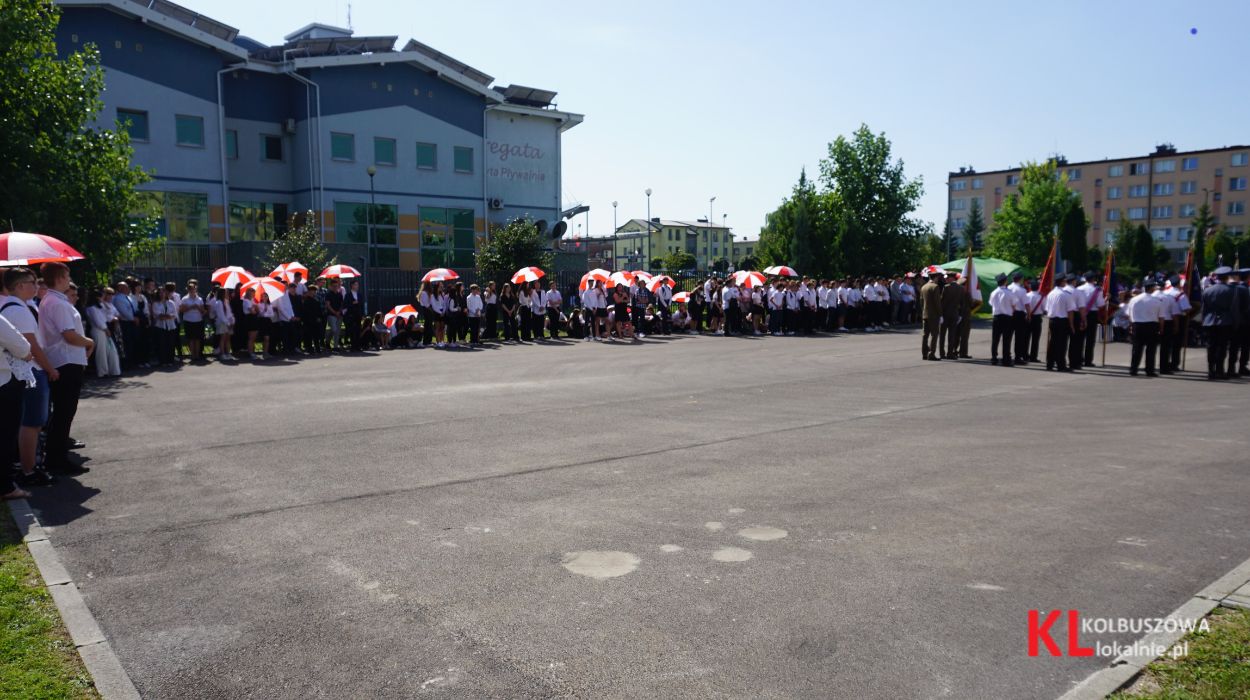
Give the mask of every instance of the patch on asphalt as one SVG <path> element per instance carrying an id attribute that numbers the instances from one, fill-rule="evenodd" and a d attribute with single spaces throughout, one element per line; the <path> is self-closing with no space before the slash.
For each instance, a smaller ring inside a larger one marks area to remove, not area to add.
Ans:
<path id="1" fill-rule="evenodd" d="M 640 560 L 636 555 L 627 552 L 613 551 L 580 551 L 565 554 L 561 563 L 564 568 L 572 573 L 600 580 L 610 578 L 622 576 L 632 572 L 638 567 Z"/>
<path id="2" fill-rule="evenodd" d="M 751 551 L 736 547 L 723 547 L 712 554 L 712 558 L 717 561 L 728 563 L 743 562 L 752 558 L 753 554 Z"/>
<path id="3" fill-rule="evenodd" d="M 758 541 L 770 541 L 780 539 L 785 537 L 789 534 L 786 530 L 769 526 L 757 526 L 739 530 L 738 535 L 743 538 Z"/>

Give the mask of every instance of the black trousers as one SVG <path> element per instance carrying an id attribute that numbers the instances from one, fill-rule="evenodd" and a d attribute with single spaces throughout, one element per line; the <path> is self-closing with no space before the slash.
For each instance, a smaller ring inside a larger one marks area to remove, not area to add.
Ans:
<path id="1" fill-rule="evenodd" d="M 1016 320 L 1013 316 L 1003 315 L 994 315 L 992 319 L 992 334 L 991 355 L 992 361 L 999 361 L 999 346 L 1001 340 L 1002 352 L 1002 363 L 1008 366 L 1012 365 L 1013 338 Z"/>
<path id="2" fill-rule="evenodd" d="M 1042 335 L 1043 317 L 1039 312 L 1030 319 L 1026 319 L 1027 326 L 1028 348 L 1028 353 L 1027 357 L 1030 362 L 1038 362 L 1040 341 Z"/>
<path id="3" fill-rule="evenodd" d="M 1170 364 L 1173 371 L 1177 370 L 1181 367 L 1182 351 L 1188 341 L 1187 335 L 1188 331 L 1187 324 L 1181 321 L 1175 333 L 1172 344 L 1172 355 L 1170 359 Z M 1245 361 L 1243 358 L 1243 365 Z"/>
<path id="4" fill-rule="evenodd" d="M 943 319 L 941 325 L 939 347 L 941 357 L 945 358 L 958 356 L 959 333 L 959 327 L 954 323 Z"/>
<path id="5" fill-rule="evenodd" d="M 1067 359 L 1070 331 L 1070 325 L 1067 317 L 1061 318 L 1051 318 L 1049 322 L 1049 334 L 1046 355 L 1046 362 L 1047 370 L 1056 368 L 1061 371 L 1068 371 Z"/>
<path id="6" fill-rule="evenodd" d="M 1205 326 L 1208 338 L 1207 354 L 1208 364 L 1208 377 L 1220 377 L 1225 376 L 1226 364 L 1230 340 L 1234 329 L 1230 326 L 1213 326 Z"/>
<path id="7" fill-rule="evenodd" d="M 498 321 L 498 304 L 487 304 L 485 307 L 485 323 L 484 338 L 493 340 L 497 337 Z"/>
<path id="8" fill-rule="evenodd" d="M 1015 360 L 1018 362 L 1028 361 L 1029 355 L 1030 325 L 1026 313 L 1022 311 L 1012 313 L 1012 320 L 1014 343 L 1013 351 Z"/>
<path id="9" fill-rule="evenodd" d="M 421 307 L 420 312 L 423 323 L 423 329 L 421 341 L 423 345 L 428 346 L 432 343 L 434 335 L 434 314 L 431 307 Z"/>
<path id="10" fill-rule="evenodd" d="M 1099 327 L 1096 315 L 1090 315 L 1084 334 L 1083 363 L 1086 367 L 1094 365 L 1094 351 L 1099 331 Z"/>
<path id="11" fill-rule="evenodd" d="M 1159 369 L 1164 372 L 1172 372 L 1177 368 L 1172 365 L 1173 350 L 1177 340 L 1176 334 L 1173 329 L 1173 321 L 1164 321 L 1159 324 L 1158 339 Z"/>
<path id="12" fill-rule="evenodd" d="M 519 311 L 519 321 L 518 325 L 520 334 L 520 341 L 531 341 L 533 325 L 532 318 L 532 313 L 528 307 L 522 306 Z"/>
<path id="13" fill-rule="evenodd" d="M 1138 322 L 1133 324 L 1133 334 L 1130 369 L 1130 374 L 1136 375 L 1142 362 L 1143 351 L 1145 354 L 1145 368 L 1148 375 L 1155 375 L 1156 365 L 1156 356 L 1158 347 L 1159 327 L 1159 322 Z"/>
<path id="14" fill-rule="evenodd" d="M 1068 354 L 1069 366 L 1073 369 L 1080 369 L 1083 364 L 1084 352 L 1084 340 L 1088 328 L 1081 328 L 1081 322 L 1078 317 L 1076 321 L 1077 329 L 1070 334 L 1069 341 Z"/>
<path id="15" fill-rule="evenodd" d="M 658 313 L 660 321 L 660 330 L 663 335 L 671 335 L 671 309 L 669 304 L 661 304 Z"/>
<path id="16" fill-rule="evenodd" d="M 18 447 L 18 437 L 23 409 L 23 395 L 25 388 L 25 383 L 12 376 L 7 383 L 0 387 L 0 458 L 10 462 L 17 462 L 19 458 Z M 0 485 L 4 481 L 0 479 Z"/>
<path id="17" fill-rule="evenodd" d="M 471 344 L 477 344 L 481 342 L 481 317 L 470 317 L 467 319 L 470 341 Z"/>
<path id="18" fill-rule="evenodd" d="M 1230 375 L 1238 373 L 1245 374 L 1248 366 L 1250 366 L 1250 320 L 1243 320 L 1242 324 L 1231 334 L 1229 360 L 1228 366 Z"/>
<path id="19" fill-rule="evenodd" d="M 359 353 L 362 349 L 361 324 L 361 316 L 354 315 L 345 315 L 344 320 L 344 331 L 347 335 L 350 343 L 351 350 Z"/>
<path id="20" fill-rule="evenodd" d="M 59 378 L 50 383 L 50 397 L 51 415 L 47 428 L 47 436 L 45 446 L 45 463 L 51 471 L 68 468 L 69 434 L 77 409 L 86 366 L 74 364 L 67 364 L 57 367 Z"/>

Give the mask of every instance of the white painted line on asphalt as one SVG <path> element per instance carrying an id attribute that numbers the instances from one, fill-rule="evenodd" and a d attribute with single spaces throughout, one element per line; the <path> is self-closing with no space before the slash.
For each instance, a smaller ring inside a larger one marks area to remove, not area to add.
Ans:
<path id="1" fill-rule="evenodd" d="M 1200 591 L 1168 615 L 1167 619 L 1198 622 L 1218 606 L 1233 607 L 1250 607 L 1250 598 L 1242 599 L 1241 595 L 1243 591 L 1250 595 L 1250 558 Z M 1059 700 L 1101 700 L 1110 694 L 1122 689 L 1135 680 L 1145 667 L 1159 657 L 1121 655 L 1112 662 L 1111 666 L 1094 672 L 1059 698 Z M 1142 648 L 1152 645 L 1156 648 L 1169 648 L 1187 634 L 1182 625 L 1177 625 L 1175 630 L 1158 631 L 1145 635 L 1132 646 Z"/>
<path id="2" fill-rule="evenodd" d="M 70 635 L 99 693 L 104 700 L 137 700 L 141 697 L 84 600 L 25 498 L 9 502 L 10 510 L 36 565 Z"/>

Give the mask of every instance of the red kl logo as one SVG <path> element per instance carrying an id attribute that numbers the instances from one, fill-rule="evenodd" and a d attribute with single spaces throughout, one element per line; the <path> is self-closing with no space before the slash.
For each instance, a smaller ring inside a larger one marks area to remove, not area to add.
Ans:
<path id="1" fill-rule="evenodd" d="M 1039 642 L 1045 645 L 1050 655 L 1057 657 L 1064 655 L 1050 635 L 1050 629 L 1059 619 L 1064 611 L 1056 610 L 1049 611 L 1043 621 L 1038 610 L 1030 610 L 1028 614 L 1028 655 L 1034 657 L 1039 656 Z M 1079 610 L 1068 610 L 1068 655 L 1075 657 L 1085 657 L 1094 655 L 1094 649 L 1090 647 L 1080 647 L 1078 638 L 1079 622 Z"/>

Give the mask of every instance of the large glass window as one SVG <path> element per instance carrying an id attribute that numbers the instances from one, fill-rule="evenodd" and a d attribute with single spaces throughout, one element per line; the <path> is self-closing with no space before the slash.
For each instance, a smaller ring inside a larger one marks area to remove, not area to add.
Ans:
<path id="1" fill-rule="evenodd" d="M 1197 189 L 1197 181 L 1182 181 L 1181 186 L 1181 194 L 1192 194 L 1196 193 Z"/>
<path id="2" fill-rule="evenodd" d="M 1176 164 L 1175 160 L 1170 159 L 1164 160 L 1155 161 L 1155 173 L 1167 173 L 1174 172 L 1176 168 Z"/>
<path id="3" fill-rule="evenodd" d="M 1248 159 L 1248 154 L 1244 152 L 1239 153 L 1235 153 L 1231 155 L 1231 166 L 1238 167 L 1247 165 Z"/>
<path id="4" fill-rule="evenodd" d="M 1154 196 L 1163 196 L 1172 195 L 1174 191 L 1174 183 L 1154 183 L 1152 192 Z"/>
<path id="5" fill-rule="evenodd" d="M 1147 186 L 1143 184 L 1141 185 L 1136 185 L 1130 186 L 1128 196 L 1134 198 L 1146 197 L 1148 192 Z"/>
<path id="6" fill-rule="evenodd" d="M 286 204 L 245 201 L 231 201 L 229 209 L 230 235 L 232 241 L 270 241 L 280 237 L 286 233 L 288 220 L 288 208 Z"/>
<path id="7" fill-rule="evenodd" d="M 158 214 L 154 236 L 165 237 L 169 243 L 187 243 L 208 242 L 209 236 L 208 196 L 204 194 L 173 192 L 149 192 L 139 193 L 144 210 Z"/>
<path id="8" fill-rule="evenodd" d="M 1166 206 L 1157 206 L 1152 208 L 1152 218 L 1157 219 L 1162 219 L 1171 218 L 1172 214 L 1172 206 L 1168 205 Z"/>
<path id="9" fill-rule="evenodd" d="M 1123 165 L 1112 165 L 1108 167 L 1108 177 L 1119 177 L 1123 175 L 1124 169 Z"/>
<path id="10" fill-rule="evenodd" d="M 230 129 L 225 130 L 225 142 L 227 158 L 234 159 L 238 159 L 238 130 Z"/>
<path id="11" fill-rule="evenodd" d="M 434 207 L 421 207 L 419 211 L 419 221 L 422 250 L 422 267 L 432 267 L 470 268 L 476 264 L 474 258 L 476 242 L 474 227 L 474 213 L 472 209 L 461 209 Z"/>
<path id="12" fill-rule="evenodd" d="M 117 108 L 117 122 L 123 126 L 132 141 L 149 141 L 149 134 L 148 113 L 145 111 Z"/>
<path id="13" fill-rule="evenodd" d="M 957 180 L 952 182 L 952 190 L 957 191 L 962 191 L 966 189 L 967 183 L 965 180 Z"/>
<path id="14" fill-rule="evenodd" d="M 180 146 L 204 147 L 204 123 L 202 117 L 185 115 L 175 115 L 176 143 Z"/>
<path id="15" fill-rule="evenodd" d="M 283 141 L 281 136 L 261 134 L 262 155 L 264 160 L 269 161 L 277 161 L 279 162 L 283 160 Z"/>
<path id="16" fill-rule="evenodd" d="M 374 137 L 374 161 L 376 165 L 385 165 L 392 166 L 396 164 L 396 140 L 388 138 Z"/>
<path id="17" fill-rule="evenodd" d="M 1190 171 L 1198 169 L 1198 157 L 1187 157 L 1182 160 L 1182 169 L 1186 171 Z"/>
<path id="18" fill-rule="evenodd" d="M 1136 207 L 1128 209 L 1128 218 L 1131 220 L 1141 220 L 1146 218 L 1146 207 Z"/>
<path id="19" fill-rule="evenodd" d="M 344 243 L 368 243 L 370 251 L 370 265 L 376 267 L 398 267 L 397 228 L 398 220 L 397 205 L 379 204 L 373 207 L 371 212 L 369 203 L 335 202 L 335 219 L 336 241 Z"/>
<path id="20" fill-rule="evenodd" d="M 426 169 L 433 170 L 437 169 L 437 148 L 435 144 L 418 142 L 416 145 L 416 165 L 418 169 Z"/>
<path id="21" fill-rule="evenodd" d="M 464 147 L 458 146 L 454 148 L 454 170 L 459 173 L 472 173 L 474 169 L 474 149 L 470 147 Z"/>
<path id="22" fill-rule="evenodd" d="M 1107 188 L 1107 199 L 1119 199 L 1122 195 L 1122 191 L 1120 187 L 1116 186 L 1112 186 Z"/>
<path id="23" fill-rule="evenodd" d="M 350 161 L 355 161 L 354 138 L 354 134 L 331 132 L 331 156 L 333 160 Z"/>

